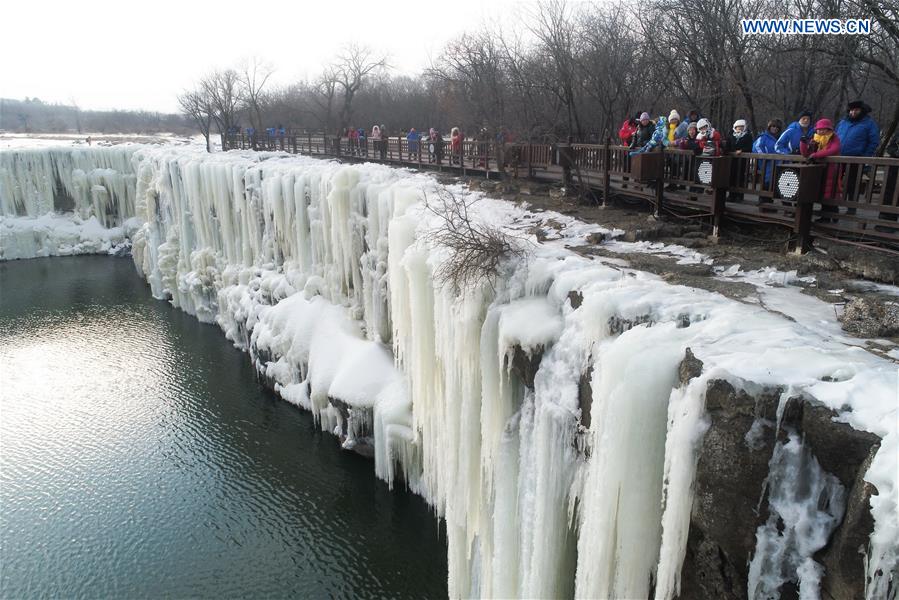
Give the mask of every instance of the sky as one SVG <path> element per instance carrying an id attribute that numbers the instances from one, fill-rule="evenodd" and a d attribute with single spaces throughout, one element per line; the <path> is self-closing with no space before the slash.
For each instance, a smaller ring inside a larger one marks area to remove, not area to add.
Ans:
<path id="1" fill-rule="evenodd" d="M 260 57 L 275 66 L 274 83 L 280 84 L 314 77 L 343 47 L 352 42 L 386 54 L 396 73 L 419 73 L 451 38 L 482 26 L 507 28 L 534 6 L 526 0 L 454 0 L 450 2 L 371 0 L 292 0 L 151 0 L 147 2 L 12 0 L 3 6 L 4 31 L 0 38 L 0 97 L 20 99 L 37 97 L 46 102 L 75 103 L 83 109 L 142 109 L 177 113 L 176 96 L 213 68 L 235 67 L 251 56 Z"/>

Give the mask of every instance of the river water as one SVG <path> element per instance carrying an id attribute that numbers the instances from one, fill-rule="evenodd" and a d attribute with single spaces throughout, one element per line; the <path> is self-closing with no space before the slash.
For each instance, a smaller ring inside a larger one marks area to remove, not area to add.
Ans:
<path id="1" fill-rule="evenodd" d="M 246 355 L 231 346 L 216 326 L 206 325 L 152 297 L 129 260 L 106 257 L 69 257 L 0 263 L 0 597 L 80 597 L 446 597 L 446 539 L 432 512 L 421 499 L 403 490 L 390 491 L 374 477 L 372 462 L 339 449 L 334 437 L 317 432 L 310 415 L 274 397 L 257 383 Z"/>

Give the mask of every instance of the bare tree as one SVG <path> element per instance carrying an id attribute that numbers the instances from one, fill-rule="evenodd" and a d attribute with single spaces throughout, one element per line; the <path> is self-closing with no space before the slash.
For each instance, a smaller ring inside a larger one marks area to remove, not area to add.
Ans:
<path id="1" fill-rule="evenodd" d="M 239 112 L 243 103 L 243 97 L 238 73 L 232 69 L 215 71 L 203 78 L 200 83 L 203 94 L 208 99 L 212 117 L 218 128 L 220 134 L 223 138 L 228 132 L 237 128 Z"/>
<path id="2" fill-rule="evenodd" d="M 243 61 L 240 72 L 240 80 L 242 96 L 250 112 L 252 125 L 258 130 L 263 129 L 263 124 L 261 107 L 264 97 L 264 89 L 274 70 L 271 64 L 258 57 L 254 56 Z"/>
<path id="3" fill-rule="evenodd" d="M 549 59 L 545 73 L 547 77 L 548 89 L 552 91 L 565 111 L 568 134 L 575 134 L 580 137 L 582 133 L 582 129 L 577 107 L 576 79 L 574 61 L 576 49 L 570 12 L 565 0 L 551 0 L 538 5 L 535 17 L 536 23 L 529 29 L 540 41 L 543 52 Z"/>
<path id="4" fill-rule="evenodd" d="M 447 248 L 452 255 L 438 267 L 434 275 L 437 282 L 450 285 L 459 291 L 485 283 L 492 284 L 505 261 L 524 258 L 529 250 L 525 241 L 509 234 L 497 227 L 475 217 L 470 210 L 476 199 L 458 197 L 445 189 L 438 191 L 436 198 L 427 200 L 426 208 L 440 219 L 437 227 L 429 232 L 427 238 L 430 243 Z"/>
<path id="5" fill-rule="evenodd" d="M 456 101 L 446 103 L 451 113 L 450 117 L 464 127 L 486 127 L 492 131 L 498 130 L 505 120 L 506 80 L 503 73 L 503 51 L 497 37 L 485 30 L 470 34 L 465 34 L 448 44 L 441 57 L 426 73 L 426 77 L 440 83 L 446 95 L 453 95 Z"/>
<path id="6" fill-rule="evenodd" d="M 322 73 L 315 82 L 313 99 L 315 103 L 321 110 L 323 114 L 320 120 L 323 130 L 329 132 L 333 130 L 333 114 L 336 97 L 339 78 L 338 74 L 333 66 L 329 66 Z M 341 128 L 345 127 L 345 124 L 341 124 Z"/>
<path id="7" fill-rule="evenodd" d="M 200 130 L 205 139 L 207 152 L 211 152 L 210 133 L 214 112 L 209 97 L 204 88 L 201 87 L 191 91 L 186 91 L 178 96 L 178 102 L 182 112 L 194 122 Z"/>
<path id="8" fill-rule="evenodd" d="M 353 100 L 369 76 L 380 70 L 388 67 L 386 57 L 379 55 L 375 55 L 373 51 L 366 47 L 351 44 L 342 52 L 333 68 L 334 75 L 343 95 L 340 113 L 340 129 L 347 127 L 351 122 L 353 107 Z"/>

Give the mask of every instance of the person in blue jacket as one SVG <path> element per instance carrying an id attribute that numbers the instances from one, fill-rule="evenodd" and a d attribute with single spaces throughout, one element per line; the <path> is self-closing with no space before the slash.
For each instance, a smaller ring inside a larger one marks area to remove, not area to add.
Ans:
<path id="1" fill-rule="evenodd" d="M 415 128 L 411 128 L 407 136 L 408 144 L 408 151 L 410 155 L 417 154 L 419 150 L 419 145 L 420 135 L 416 132 Z"/>
<path id="2" fill-rule="evenodd" d="M 682 121 L 680 123 L 676 129 L 674 136 L 675 140 L 688 137 L 688 128 L 690 123 L 697 123 L 702 116 L 700 112 L 694 109 L 689 111 L 686 118 Z"/>
<path id="3" fill-rule="evenodd" d="M 783 127 L 781 119 L 771 119 L 767 124 L 766 130 L 760 134 L 753 144 L 752 149 L 752 153 L 771 154 L 777 153 L 775 147 Z M 769 187 L 774 164 L 772 164 L 776 161 L 763 159 L 758 162 L 765 162 L 764 168 L 765 172 L 764 180 L 765 188 Z"/>
<path id="4" fill-rule="evenodd" d="M 861 100 L 854 100 L 848 104 L 847 116 L 838 123 L 835 129 L 836 134 L 840 140 L 842 156 L 874 156 L 879 143 L 880 133 L 879 127 L 870 115 L 871 108 Z M 846 198 L 851 201 L 856 201 L 855 195 L 860 165 L 852 164 L 848 166 L 845 180 Z M 855 214 L 855 208 L 848 208 L 846 214 Z"/>
<path id="5" fill-rule="evenodd" d="M 800 138 L 805 137 L 809 137 L 815 133 L 812 127 L 812 111 L 804 110 L 800 115 L 798 120 L 790 124 L 783 132 L 777 140 L 775 144 L 775 152 L 781 154 L 799 154 Z"/>
<path id="6" fill-rule="evenodd" d="M 849 103 L 847 116 L 837 124 L 835 131 L 841 142 L 841 156 L 869 156 L 873 157 L 880 140 L 880 131 L 878 126 L 870 115 L 870 107 L 861 100 L 856 100 Z"/>

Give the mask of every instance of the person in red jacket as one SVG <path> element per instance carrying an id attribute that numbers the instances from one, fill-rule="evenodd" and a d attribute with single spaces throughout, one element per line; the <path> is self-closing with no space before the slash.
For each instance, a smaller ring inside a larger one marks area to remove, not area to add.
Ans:
<path id="1" fill-rule="evenodd" d="M 631 140 L 638 127 L 638 121 L 640 113 L 637 113 L 634 117 L 626 120 L 624 122 L 619 130 L 618 135 L 622 145 L 626 146 L 630 146 Z"/>
<path id="2" fill-rule="evenodd" d="M 451 130 L 451 163 L 457 162 L 461 161 L 461 156 L 463 135 L 458 127 L 453 127 Z"/>
<path id="3" fill-rule="evenodd" d="M 698 133 L 697 138 L 701 151 L 704 156 L 722 156 L 722 139 L 720 133 L 711 126 L 711 122 L 705 118 L 701 118 L 697 124 Z"/>
<path id="4" fill-rule="evenodd" d="M 832 120 L 826 118 L 818 120 L 815 126 L 815 132 L 813 136 L 804 136 L 800 138 L 800 154 L 811 162 L 829 156 L 839 155 L 841 150 L 840 140 L 834 131 Z M 839 191 L 839 164 L 829 164 L 826 173 L 823 199 L 835 199 Z M 838 213 L 838 206 L 822 206 L 822 213 Z M 817 222 L 833 222 L 835 219 L 821 218 Z"/>

